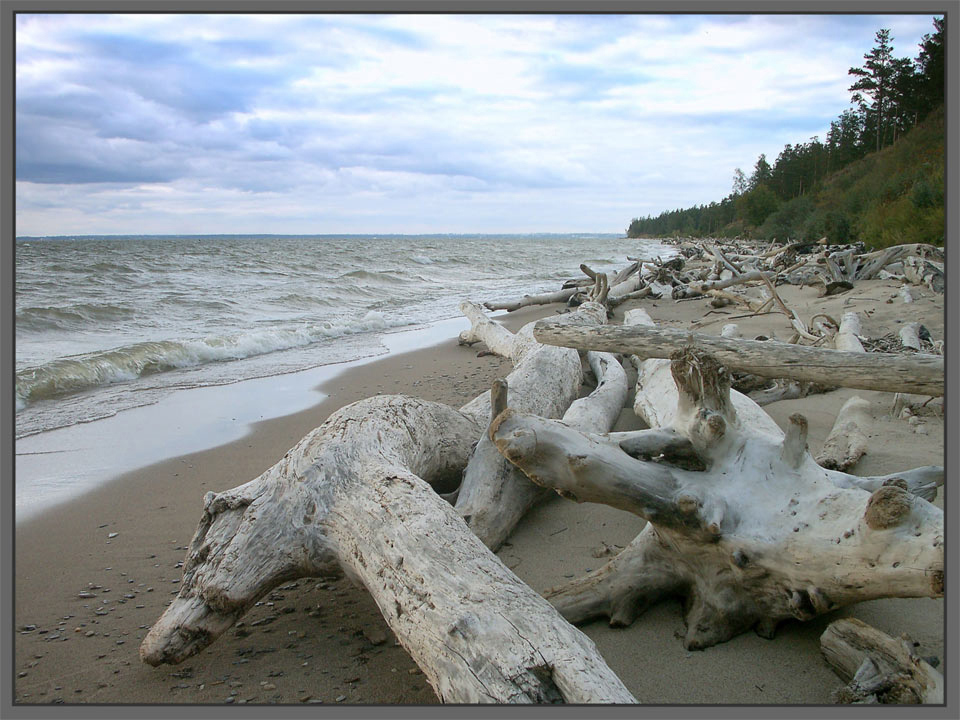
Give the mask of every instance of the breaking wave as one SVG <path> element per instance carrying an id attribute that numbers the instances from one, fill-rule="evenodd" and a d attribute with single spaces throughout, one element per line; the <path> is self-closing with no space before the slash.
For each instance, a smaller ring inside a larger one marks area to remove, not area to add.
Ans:
<path id="1" fill-rule="evenodd" d="M 309 345 L 341 336 L 385 329 L 403 324 L 400 320 L 389 324 L 382 312 L 369 311 L 361 319 L 351 322 L 328 322 L 289 328 L 257 330 L 228 336 L 212 336 L 196 339 L 141 342 L 105 351 L 59 359 L 37 367 L 23 369 L 16 374 L 16 406 L 17 412 L 37 401 L 81 392 L 112 383 L 127 381 L 153 374 L 211 363 L 236 360 Z"/>

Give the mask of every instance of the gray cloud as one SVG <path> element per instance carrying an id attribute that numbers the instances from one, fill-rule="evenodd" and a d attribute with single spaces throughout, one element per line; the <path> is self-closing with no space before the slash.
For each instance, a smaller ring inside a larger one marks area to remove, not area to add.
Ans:
<path id="1" fill-rule="evenodd" d="M 312 232 L 314 216 L 354 223 L 379 217 L 421 222 L 410 208 L 426 210 L 436 230 L 518 228 L 529 222 L 526 213 L 549 214 L 554 229 L 617 230 L 636 215 L 723 198 L 734 166 L 750 167 L 761 151 L 772 159 L 786 142 L 805 142 L 847 106 L 844 71 L 868 50 L 878 27 L 893 24 L 898 54 L 916 54 L 911 40 L 932 29 L 927 16 L 510 16 L 158 16 L 63 15 L 18 17 L 16 128 L 19 232 L 49 234 L 43 217 L 72 218 L 77 227 L 127 219 L 133 229 L 189 214 L 214 224 L 231 222 L 241 201 L 245 214 L 260 212 L 265 232 L 275 223 L 289 233 L 294 217 Z M 701 82 L 715 64 L 731 74 L 748 67 L 751 85 L 742 97 L 716 84 L 747 88 L 736 76 Z M 764 58 L 760 69 L 746 58 Z"/>

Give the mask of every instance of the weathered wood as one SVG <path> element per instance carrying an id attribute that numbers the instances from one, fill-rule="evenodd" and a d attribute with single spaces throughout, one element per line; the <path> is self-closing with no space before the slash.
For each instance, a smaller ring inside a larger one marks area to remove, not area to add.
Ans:
<path id="1" fill-rule="evenodd" d="M 607 305 L 612 308 L 617 306 L 628 300 L 645 298 L 653 293 L 653 288 L 648 285 L 637 290 L 620 295 L 612 296 L 607 296 Z"/>
<path id="2" fill-rule="evenodd" d="M 911 283 L 922 285 L 939 294 L 944 293 L 944 274 L 942 264 L 914 256 L 905 258 L 904 265 L 904 274 Z"/>
<path id="3" fill-rule="evenodd" d="M 773 300 L 763 301 L 753 300 L 743 295 L 729 292 L 722 289 L 713 288 L 707 291 L 707 294 L 713 297 L 744 305 L 750 310 L 757 313 L 762 312 L 767 305 Z"/>
<path id="4" fill-rule="evenodd" d="M 850 311 L 845 313 L 842 317 L 838 332 L 834 337 L 834 346 L 837 351 L 861 353 L 865 351 L 859 338 L 862 334 L 861 322 L 858 313 Z"/>
<path id="5" fill-rule="evenodd" d="M 688 345 L 703 349 L 715 355 L 730 371 L 745 371 L 766 377 L 804 380 L 830 385 L 870 390 L 899 391 L 938 396 L 943 395 L 943 358 L 929 354 L 859 353 L 743 339 L 732 339 L 674 329 L 624 325 L 589 328 L 561 327 L 549 318 L 537 322 L 534 328 L 534 337 L 541 342 L 561 346 L 635 355 L 640 358 L 665 358 Z"/>
<path id="6" fill-rule="evenodd" d="M 377 396 L 341 408 L 261 476 L 230 491 L 206 494 L 201 522 L 189 548 L 178 595 L 145 637 L 139 653 L 150 664 L 179 662 L 209 645 L 272 588 L 293 578 L 323 574 L 337 564 L 370 592 L 391 628 L 443 702 L 477 703 L 570 702 L 635 702 L 632 696 L 599 656 L 593 643 L 561 619 L 550 605 L 519 580 L 468 530 L 457 513 L 432 490 L 429 483 L 444 483 L 461 470 L 480 430 L 473 418 L 445 405 L 403 396 Z"/>
<path id="7" fill-rule="evenodd" d="M 821 340 L 817 336 L 812 334 L 807 330 L 806 326 L 795 312 L 787 306 L 779 295 L 770 279 L 765 275 L 761 274 L 761 279 L 767 287 L 769 294 L 783 313 L 787 316 L 795 330 L 800 336 L 809 340 L 816 341 Z"/>
<path id="8" fill-rule="evenodd" d="M 857 396 L 853 396 L 845 402 L 837 416 L 834 424 L 816 458 L 817 463 L 824 468 L 845 471 L 852 467 L 866 453 L 868 445 L 865 429 L 868 423 L 869 402 Z"/>
<path id="9" fill-rule="evenodd" d="M 904 325 L 899 332 L 899 336 L 901 344 L 904 348 L 913 350 L 920 351 L 921 347 L 919 335 L 920 327 L 920 323 L 916 322 L 912 322 Z"/>
<path id="10" fill-rule="evenodd" d="M 944 482 L 944 466 L 924 466 L 881 476 L 859 476 L 838 472 L 828 471 L 828 475 L 833 483 L 839 487 L 850 488 L 859 488 L 872 493 L 882 487 L 889 485 L 896 485 L 927 501 L 932 502 L 936 499 L 938 487 L 942 486 Z"/>
<path id="11" fill-rule="evenodd" d="M 734 286 L 762 280 L 764 276 L 771 277 L 775 277 L 776 273 L 770 272 L 753 271 L 734 276 L 726 280 L 719 280 L 711 282 L 691 283 L 685 286 L 678 286 L 673 294 L 674 299 L 678 299 L 681 297 L 692 297 L 709 293 L 712 290 L 722 290 Z"/>
<path id="12" fill-rule="evenodd" d="M 517 300 L 502 302 L 484 302 L 483 304 L 486 309 L 491 311 L 504 310 L 509 312 L 513 312 L 524 307 L 562 302 L 566 302 L 574 295 L 583 289 L 580 287 L 572 287 L 549 293 L 534 295 L 526 295 Z"/>
<path id="13" fill-rule="evenodd" d="M 686 648 L 702 648 L 723 641 L 752 627 L 769 636 L 779 620 L 790 617 L 804 620 L 848 604 L 879 597 L 941 596 L 943 589 L 943 512 L 892 484 L 871 494 L 858 488 L 843 489 L 831 480 L 847 476 L 818 467 L 806 448 L 806 419 L 793 415 L 787 432 L 756 421 L 763 411 L 743 412 L 733 400 L 725 370 L 706 354 L 689 350 L 677 353 L 668 368 L 677 387 L 674 411 L 659 406 L 659 417 L 669 417 L 669 428 L 689 440 L 689 449 L 707 470 L 691 471 L 660 461 L 644 461 L 624 452 L 630 438 L 579 433 L 560 423 L 506 409 L 489 429 L 499 449 L 534 480 L 577 502 L 600 502 L 635 513 L 649 522 L 643 532 L 607 565 L 566 586 L 549 591 L 548 597 L 572 623 L 604 615 L 614 624 L 629 623 L 644 608 L 664 595 L 686 595 Z M 645 440 L 648 457 L 676 443 L 670 432 Z M 652 406 L 671 402 L 658 383 L 641 388 Z M 874 560 L 879 552 L 884 558 L 882 565 Z"/>
<path id="14" fill-rule="evenodd" d="M 820 639 L 821 651 L 827 662 L 847 685 L 835 694 L 835 702 L 842 703 L 920 704 L 924 703 L 939 704 L 944 703 L 944 679 L 942 674 L 916 653 L 910 640 L 905 636 L 894 638 L 855 618 L 844 618 L 829 624 Z"/>
<path id="15" fill-rule="evenodd" d="M 614 625 L 630 623 L 648 605 L 667 595 L 686 595 L 686 648 L 710 647 L 752 627 L 768 637 L 783 618 L 807 619 L 849 604 L 880 597 L 936 597 L 943 594 L 943 511 L 892 483 L 872 493 L 834 483 L 849 476 L 819 468 L 806 448 L 806 419 L 795 414 L 785 434 L 758 408 L 735 398 L 725 369 L 706 353 L 690 349 L 676 353 L 668 368 L 676 387 L 672 398 L 658 381 L 637 387 L 668 425 L 637 432 L 644 453 L 627 453 L 632 443 L 621 433 L 603 435 L 580 433 L 556 421 L 520 413 L 508 407 L 489 428 L 500 451 L 537 482 L 579 502 L 600 502 L 643 516 L 649 523 L 630 545 L 602 568 L 546 594 L 571 623 L 606 615 Z M 665 460 L 676 444 L 675 432 L 690 442 L 685 448 L 706 470 L 690 471 Z M 662 362 L 652 374 L 663 375 Z"/>
<path id="16" fill-rule="evenodd" d="M 485 433 L 479 440 L 465 468 L 455 503 L 456 510 L 479 539 L 494 551 L 500 547 L 520 520 L 536 502 L 544 497 L 544 490 L 533 483 L 501 456 Z M 522 358 L 505 380 L 513 406 L 544 417 L 558 418 L 568 411 L 578 394 L 583 379 L 580 353 L 571 349 L 542 345 L 531 340 L 532 322 L 520 329 L 514 343 L 522 343 Z M 561 316 L 558 321 L 565 324 L 598 324 L 606 321 L 606 310 L 600 303 L 586 301 L 574 311 Z M 477 306 L 464 302 L 460 308 L 473 311 L 470 317 L 476 333 L 492 332 L 501 346 L 509 345 L 498 331 L 490 328 L 490 321 Z M 596 427 L 588 429 L 603 432 L 610 427 Z M 484 405 L 479 405 L 476 410 L 486 415 Z M 469 412 L 474 409 L 468 404 L 463 410 Z M 622 392 L 626 395 L 626 383 L 624 379 Z"/>

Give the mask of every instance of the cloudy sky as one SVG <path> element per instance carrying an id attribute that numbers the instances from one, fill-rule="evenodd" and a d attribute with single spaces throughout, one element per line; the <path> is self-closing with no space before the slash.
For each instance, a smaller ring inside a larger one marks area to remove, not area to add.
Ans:
<path id="1" fill-rule="evenodd" d="M 850 103 L 848 67 L 861 66 L 879 28 L 891 28 L 897 57 L 916 58 L 922 34 L 932 32 L 931 15 L 256 15 L 27 15 L 16 16 L 16 231 L 18 235 L 218 233 L 611 232 L 623 232 L 631 218 L 723 199 L 730 191 L 736 166 L 749 173 L 761 152 L 772 162 L 786 144 L 825 137 L 829 125 Z"/>

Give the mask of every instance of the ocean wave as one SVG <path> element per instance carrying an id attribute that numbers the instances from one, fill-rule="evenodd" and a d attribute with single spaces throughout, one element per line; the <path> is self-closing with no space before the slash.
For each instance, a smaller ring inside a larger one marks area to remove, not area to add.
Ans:
<path id="1" fill-rule="evenodd" d="M 408 284 L 417 280 L 418 276 L 410 276 L 399 274 L 395 271 L 378 271 L 354 270 L 341 275 L 336 279 L 344 279 L 348 278 L 358 280 L 367 281 L 371 281 L 376 284 L 387 284 L 391 285 L 404 284 Z"/>
<path id="2" fill-rule="evenodd" d="M 139 270 L 122 263 L 108 262 L 99 262 L 82 268 L 88 272 L 107 273 L 136 274 L 140 272 Z"/>
<path id="3" fill-rule="evenodd" d="M 16 408 L 18 412 L 38 400 L 56 398 L 81 392 L 112 383 L 128 381 L 152 374 L 217 362 L 237 360 L 308 345 L 346 335 L 381 330 L 406 324 L 403 320 L 391 321 L 380 311 L 369 311 L 361 318 L 288 328 L 275 328 L 225 336 L 212 336 L 200 339 L 143 342 L 109 350 L 74 357 L 62 358 L 40 366 L 21 370 L 16 373 Z"/>
<path id="4" fill-rule="evenodd" d="M 83 303 L 63 307 L 49 306 L 25 307 L 16 312 L 16 322 L 18 330 L 47 330 L 54 329 L 69 330 L 82 329 L 96 323 L 129 319 L 136 314 L 132 308 L 110 304 L 99 304 Z"/>

